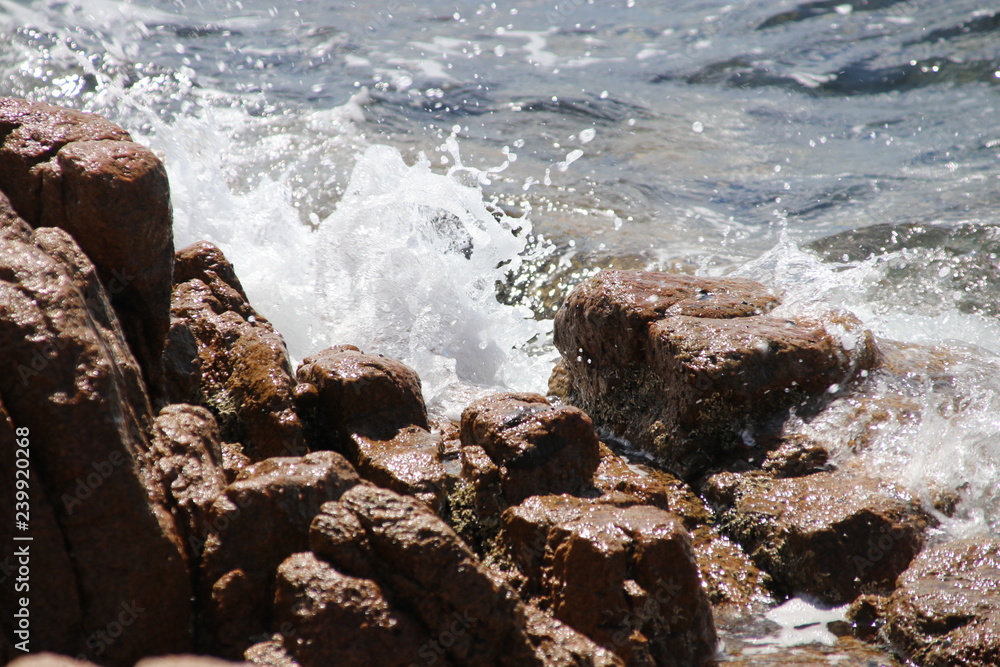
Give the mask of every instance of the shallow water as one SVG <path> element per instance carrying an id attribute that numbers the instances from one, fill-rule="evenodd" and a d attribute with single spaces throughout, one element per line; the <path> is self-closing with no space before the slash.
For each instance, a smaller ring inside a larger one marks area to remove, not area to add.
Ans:
<path id="1" fill-rule="evenodd" d="M 959 490 L 964 501 L 945 534 L 1000 533 L 1000 243 L 999 8 L 975 1 L 933 0 L 608 2 L 416 3 L 307 3 L 282 0 L 228 2 L 79 0 L 73 2 L 0 0 L 0 92 L 96 111 L 116 120 L 164 156 L 171 180 L 178 244 L 211 239 L 232 259 L 256 307 L 282 331 L 296 360 L 332 343 L 349 343 L 401 358 L 419 370 L 431 409 L 452 417 L 471 396 L 496 386 L 542 391 L 555 356 L 550 340 L 552 310 L 573 283 L 605 266 L 633 266 L 753 277 L 783 289 L 787 312 L 844 307 L 859 317 L 880 337 L 948 349 L 960 358 L 946 378 L 905 378 L 878 388 L 922 405 L 922 419 L 879 432 L 865 451 L 834 452 L 842 462 L 855 458 L 927 496 L 934 485 Z"/>

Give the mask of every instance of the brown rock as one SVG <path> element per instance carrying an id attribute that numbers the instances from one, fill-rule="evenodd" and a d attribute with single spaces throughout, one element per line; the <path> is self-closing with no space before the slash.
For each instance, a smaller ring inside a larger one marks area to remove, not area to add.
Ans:
<path id="1" fill-rule="evenodd" d="M 900 576 L 897 588 L 890 598 L 886 611 L 886 630 L 893 647 L 917 665 L 958 665 L 977 667 L 1000 664 L 1000 539 L 961 539 L 927 550 L 918 556 L 909 569 Z"/>
<path id="2" fill-rule="evenodd" d="M 168 327 L 173 251 L 172 219 L 166 171 L 159 159 L 143 146 L 132 142 L 128 133 L 99 116 L 43 104 L 8 98 L 0 100 L 0 191 L 7 193 L 16 212 L 33 226 L 57 226 L 70 233 L 95 266 L 121 322 L 127 341 L 144 371 L 154 396 L 158 396 L 162 377 L 160 363 Z"/>
<path id="3" fill-rule="evenodd" d="M 130 664 L 143 655 L 181 651 L 190 647 L 190 579 L 183 547 L 151 465 L 145 430 L 153 420 L 140 372 L 93 266 L 65 231 L 48 228 L 33 231 L 13 214 L 5 198 L 0 197 L 0 350 L 0 394 L 14 427 L 30 430 L 32 471 L 41 483 L 61 533 L 67 556 L 71 553 L 76 581 L 51 600 L 32 598 L 32 625 L 40 637 L 45 626 L 63 634 L 61 642 L 75 642 L 78 651 L 94 650 L 106 664 Z M 64 573 L 44 571 L 40 560 L 32 570 L 33 582 L 46 578 L 65 582 Z M 79 592 L 79 618 L 73 610 L 72 592 L 67 600 L 66 589 Z M 120 635 L 111 642 L 103 640 L 110 628 Z M 31 647 L 46 649 L 40 642 Z"/>
<path id="4" fill-rule="evenodd" d="M 754 428 L 809 398 L 822 397 L 830 385 L 849 381 L 860 368 L 875 365 L 877 353 L 869 333 L 862 332 L 849 351 L 820 322 L 803 319 L 794 322 L 765 315 L 778 300 L 760 284 L 748 280 L 703 278 L 636 271 L 606 271 L 575 288 L 556 316 L 554 339 L 566 365 L 571 384 L 570 397 L 599 423 L 659 458 L 663 464 L 683 478 L 692 479 L 717 463 L 727 450 L 738 449 L 752 437 Z M 835 323 L 856 331 L 859 323 L 840 315 Z"/>
<path id="5" fill-rule="evenodd" d="M 534 497 L 504 512 L 501 544 L 511 559 L 527 577 L 527 595 L 535 595 L 560 620 L 622 657 L 628 664 L 693 665 L 710 658 L 715 652 L 715 632 L 710 608 L 700 581 L 689 536 L 677 516 L 649 506 L 621 507 L 564 495 Z"/>
<path id="6" fill-rule="evenodd" d="M 294 629 L 283 638 L 283 648 L 301 667 L 325 667 L 331 665 L 367 665 L 376 660 L 387 667 L 405 667 L 423 660 L 418 654 L 425 637 L 422 625 L 404 612 L 396 608 L 387 600 L 378 584 L 371 580 L 344 575 L 310 553 L 298 553 L 289 557 L 278 569 L 275 602 L 275 623 L 288 623 Z"/>
<path id="7" fill-rule="evenodd" d="M 446 652 L 448 659 L 463 665 L 494 665 L 498 656 L 503 656 L 502 664 L 531 664 L 533 652 L 523 632 L 522 609 L 514 593 L 495 580 L 458 536 L 440 519 L 419 502 L 376 487 L 359 486 L 344 494 L 340 501 L 345 509 L 354 514 L 365 530 L 380 584 L 423 623 L 432 639 L 451 633 Z M 460 620 L 463 627 L 461 631 L 452 626 Z"/>
<path id="8" fill-rule="evenodd" d="M 788 593 L 805 593 L 832 604 L 848 603 L 861 593 L 891 590 L 897 577 L 909 564 L 922 545 L 924 532 L 930 520 L 910 494 L 898 486 L 843 472 L 821 472 L 803 477 L 775 479 L 759 475 L 721 474 L 708 482 L 717 486 L 712 497 L 728 507 L 721 516 L 723 529 L 744 547 L 758 566 L 770 574 L 779 590 Z"/>
<path id="9" fill-rule="evenodd" d="M 316 452 L 306 456 L 269 459 L 246 468 L 236 482 L 228 486 L 211 507 L 209 525 L 211 533 L 206 541 L 201 565 L 202 597 L 206 604 L 205 617 L 212 644 L 225 656 L 237 657 L 253 643 L 251 639 L 267 631 L 276 568 L 291 554 L 308 550 L 309 524 L 325 502 L 338 499 L 345 490 L 358 483 L 357 473 L 343 457 L 333 452 Z"/>
<path id="10" fill-rule="evenodd" d="M 223 439 L 242 442 L 248 455 L 255 460 L 273 456 L 303 454 L 306 450 L 304 429 L 296 409 L 294 393 L 295 383 L 283 338 L 269 323 L 251 308 L 231 266 L 217 247 L 203 241 L 183 249 L 177 253 L 177 276 L 186 280 L 175 285 L 172 299 L 170 332 L 164 362 L 167 384 L 173 393 L 171 401 L 201 404 L 210 409 L 219 420 Z M 197 358 L 189 358 L 196 349 Z"/>
<path id="11" fill-rule="evenodd" d="M 464 539 L 481 553 L 488 549 L 488 545 L 499 529 L 501 512 L 507 507 L 501 485 L 500 469 L 495 465 L 483 448 L 477 445 L 460 447 L 459 452 L 461 468 L 460 475 L 449 497 L 449 522 Z"/>
<path id="12" fill-rule="evenodd" d="M 463 411 L 461 437 L 463 446 L 481 446 L 499 470 L 501 483 L 506 501 L 514 505 L 533 494 L 576 492 L 590 483 L 599 463 L 599 443 L 590 418 L 580 410 L 571 406 L 552 406 L 542 395 L 523 393 L 502 393 L 476 401 Z"/>
<path id="13" fill-rule="evenodd" d="M 750 560 L 739 545 L 733 543 L 713 525 L 715 517 L 705 502 L 686 484 L 674 476 L 647 465 L 627 461 L 601 443 L 601 462 L 594 477 L 594 486 L 604 493 L 601 501 L 619 505 L 650 505 L 676 514 L 692 534 L 695 556 L 705 589 L 716 615 L 721 613 L 727 616 L 746 615 L 771 600 L 767 590 L 769 579 Z"/>
<path id="14" fill-rule="evenodd" d="M 771 579 L 755 565 L 740 545 L 733 542 L 714 526 L 700 526 L 692 531 L 692 542 L 697 564 L 708 599 L 712 606 L 716 622 L 743 619 L 773 603 L 773 599 L 770 593 Z"/>
<path id="15" fill-rule="evenodd" d="M 672 475 L 645 464 L 630 462 L 615 453 L 602 443 L 600 447 L 600 463 L 593 479 L 594 486 L 606 495 L 626 496 L 635 499 L 632 504 L 649 505 L 672 512 L 682 518 L 688 530 L 711 522 L 713 518 L 712 512 L 687 484 Z"/>
<path id="16" fill-rule="evenodd" d="M 245 658 L 249 664 L 273 667 L 300 667 L 298 663 L 292 659 L 284 649 L 280 633 L 273 638 L 260 642 L 250 647 L 245 653 Z M 289 633 L 293 629 L 289 627 Z"/>
<path id="17" fill-rule="evenodd" d="M 153 425 L 152 454 L 163 485 L 168 504 L 185 541 L 189 546 L 188 555 L 194 561 L 200 556 L 201 546 L 210 533 L 211 507 L 228 483 L 222 470 L 223 459 L 217 424 L 209 411 L 201 407 L 181 404 L 164 407 Z"/>
<path id="18" fill-rule="evenodd" d="M 362 434 L 351 434 L 353 459 L 361 476 L 381 486 L 420 499 L 435 511 L 440 511 L 447 492 L 446 476 L 439 449 L 441 442 L 440 438 L 417 426 L 409 426 L 401 429 L 389 440 L 372 439 Z"/>
<path id="19" fill-rule="evenodd" d="M 791 477 L 802 476 L 832 468 L 827 450 L 820 444 L 804 438 L 791 437 L 784 440 L 777 449 L 768 452 L 761 468 L 777 477 Z"/>
<path id="20" fill-rule="evenodd" d="M 333 347 L 306 358 L 297 371 L 298 382 L 312 384 L 318 392 L 316 420 L 326 439 L 323 445 L 350 455 L 353 445 L 350 441 L 350 434 L 357 433 L 373 439 L 391 440 L 402 427 L 415 426 L 428 431 L 429 427 L 419 377 L 412 369 L 398 361 L 377 355 L 363 353 L 354 346 L 345 345 Z"/>
<path id="21" fill-rule="evenodd" d="M 32 442 L 30 430 L 16 429 L 4 407 L 0 402 L 0 473 L 9 483 L 0 488 L 0 570 L 0 609 L 9 610 L 0 620 L 3 644 L 7 644 L 6 651 L 0 651 L 0 662 L 5 663 L 21 653 L 12 648 L 17 645 L 42 648 L 69 654 L 78 649 L 81 632 L 82 611 L 72 560 L 67 550 L 61 527 L 40 476 L 38 466 L 31 462 Z M 34 600 L 59 601 L 41 614 L 28 607 L 30 627 L 26 633 L 16 634 L 20 621 L 12 618 L 21 609 L 20 598 L 25 596 L 16 587 L 25 583 L 31 586 L 29 592 Z M 26 544 L 14 540 L 15 536 L 30 535 L 28 562 L 22 562 L 21 550 Z M 30 533 L 14 530 L 17 520 L 29 520 Z M 27 513 L 17 514 L 24 510 L 27 497 Z"/>
<path id="22" fill-rule="evenodd" d="M 537 664 L 547 667 L 602 667 L 622 666 L 626 665 L 618 656 L 597 644 L 587 637 L 532 605 L 526 605 L 526 633 L 535 651 Z"/>
<path id="23" fill-rule="evenodd" d="M 307 358 L 298 371 L 300 403 L 310 405 L 319 445 L 344 453 L 364 478 L 386 488 L 420 498 L 436 511 L 443 511 L 448 485 L 442 454 L 442 436 L 431 434 L 419 378 L 413 370 L 400 362 L 382 356 L 363 353 L 353 346 L 337 346 Z"/>
<path id="24" fill-rule="evenodd" d="M 392 609 L 407 609 L 425 630 L 417 648 L 418 664 L 429 662 L 462 665 L 621 665 L 614 656 L 578 633 L 518 599 L 516 594 L 479 561 L 459 537 L 440 519 L 419 502 L 376 487 L 360 486 L 345 493 L 340 502 L 326 504 L 313 523 L 309 540 L 314 552 L 349 578 L 374 582 Z"/>

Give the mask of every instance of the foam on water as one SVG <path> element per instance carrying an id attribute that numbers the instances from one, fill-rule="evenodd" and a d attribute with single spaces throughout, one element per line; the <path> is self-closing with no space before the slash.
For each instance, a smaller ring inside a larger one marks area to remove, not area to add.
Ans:
<path id="1" fill-rule="evenodd" d="M 295 160 L 306 156 L 290 154 L 271 120 L 251 117 L 239 109 L 211 109 L 161 125 L 146 139 L 164 155 L 171 181 L 178 246 L 204 238 L 219 245 L 233 263 L 254 306 L 284 334 L 291 355 L 296 361 L 333 344 L 355 344 L 364 350 L 401 359 L 418 370 L 429 404 L 454 417 L 476 389 L 501 387 L 544 391 L 549 362 L 532 353 L 529 344 L 547 334 L 551 324 L 534 321 L 528 308 L 503 305 L 497 301 L 495 284 L 520 264 L 531 222 L 526 219 L 513 220 L 488 209 L 479 185 L 489 174 L 462 165 L 456 140 L 450 142 L 453 166 L 445 174 L 433 172 L 426 157 L 408 166 L 396 148 L 367 144 L 352 128 L 359 100 L 343 107 L 306 118 L 318 133 L 328 135 L 323 150 L 342 154 L 363 148 L 333 213 L 321 221 L 313 214 L 313 225 L 303 224 L 293 202 L 293 193 L 282 173 L 234 188 L 231 180 L 241 181 L 239 161 L 283 163 L 285 173 L 296 171 Z M 235 137 L 237 133 L 253 137 L 253 151 Z"/>
<path id="2" fill-rule="evenodd" d="M 937 314 L 912 312 L 903 298 L 895 302 L 873 298 L 873 287 L 884 280 L 896 252 L 855 263 L 829 263 L 785 238 L 765 255 L 742 266 L 734 275 L 750 277 L 783 291 L 783 303 L 774 311 L 776 315 L 818 315 L 836 308 L 853 312 L 879 339 L 917 345 L 911 355 L 936 368 L 876 380 L 871 394 L 900 402 L 898 417 L 882 423 L 864 448 L 856 452 L 843 441 L 843 421 L 857 406 L 848 397 L 834 402 L 829 415 L 808 425 L 817 434 L 825 429 L 841 435 L 830 439 L 835 445 L 833 455 L 840 463 L 861 462 L 864 469 L 904 484 L 921 497 L 928 508 L 942 492 L 957 492 L 962 501 L 954 518 L 938 514 L 945 532 L 954 536 L 990 533 L 1000 531 L 1000 500 L 995 492 L 1000 476 L 1000 324 L 996 319 L 951 308 Z"/>

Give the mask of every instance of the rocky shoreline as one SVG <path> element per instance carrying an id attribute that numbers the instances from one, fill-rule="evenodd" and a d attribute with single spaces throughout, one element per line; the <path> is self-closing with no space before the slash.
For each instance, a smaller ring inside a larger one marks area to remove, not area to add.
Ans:
<path id="1" fill-rule="evenodd" d="M 790 319 L 771 315 L 781 296 L 752 281 L 629 271 L 605 271 L 573 289 L 556 316 L 555 342 L 563 358 L 550 383 L 550 395 L 499 393 L 469 404 L 456 424 L 429 418 L 416 373 L 401 362 L 345 344 L 317 352 L 292 369 L 281 334 L 254 309 L 222 250 L 204 241 L 174 252 L 167 174 L 154 154 L 103 118 L 48 105 L 0 99 L 0 438 L 1 608 L 30 610 L 29 622 L 4 614 L 0 659 L 19 665 L 258 665 L 583 665 L 816 664 L 837 655 L 890 664 L 897 658 L 921 665 L 991 665 L 1000 662 L 1000 539 L 937 543 L 929 538 L 937 518 L 954 510 L 955 490 L 943 490 L 930 508 L 902 487 L 831 460 L 832 437 L 863 449 L 866 430 L 913 413 L 872 391 L 876 378 L 947 372 L 944 354 L 877 340 L 849 313 Z M 719 641 L 791 594 L 849 607 L 834 647 L 783 649 L 755 659 L 720 656 Z M 30 536 L 30 590 L 15 588 L 16 575 L 24 537 Z"/>

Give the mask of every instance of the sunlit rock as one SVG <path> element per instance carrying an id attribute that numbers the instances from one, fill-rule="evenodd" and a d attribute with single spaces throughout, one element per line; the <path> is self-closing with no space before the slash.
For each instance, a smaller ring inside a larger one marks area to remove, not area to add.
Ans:
<path id="1" fill-rule="evenodd" d="M 755 429 L 805 402 L 823 397 L 830 387 L 850 381 L 858 371 L 877 362 L 877 351 L 869 333 L 857 331 L 859 323 L 844 315 L 838 321 L 788 320 L 767 315 L 779 299 L 760 284 L 749 280 L 704 278 L 638 271 L 606 271 L 574 288 L 555 318 L 555 342 L 562 355 L 569 381 L 568 399 L 588 412 L 596 423 L 655 455 L 661 462 L 684 479 L 694 478 L 725 458 L 726 453 L 753 445 Z M 831 334 L 827 326 L 843 328 L 842 336 Z"/>
<path id="2" fill-rule="evenodd" d="M 890 598 L 886 611 L 886 632 L 893 646 L 917 665 L 961 665 L 969 667 L 983 667 L 1000 664 L 1000 539 L 961 539 L 924 551 L 899 579 L 899 586 Z"/>
<path id="3" fill-rule="evenodd" d="M 164 357 L 168 394 L 171 401 L 206 405 L 216 416 L 225 439 L 242 443 L 246 454 L 254 460 L 275 456 L 304 454 L 306 450 L 305 432 L 296 408 L 294 390 L 296 385 L 283 338 L 270 323 L 252 308 L 232 267 L 217 247 L 201 241 L 177 252 L 176 278 L 171 307 L 171 324 Z"/>

